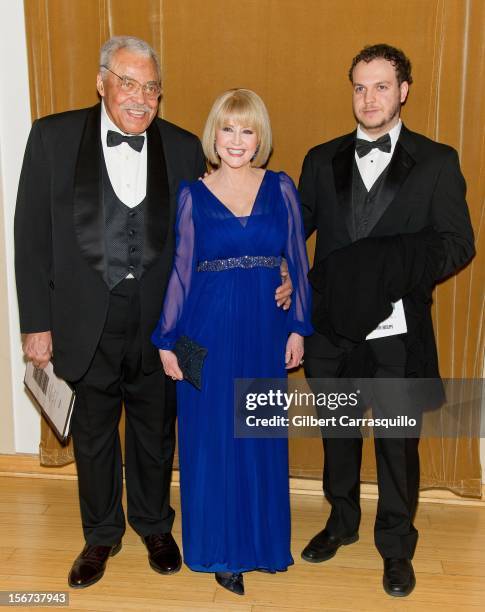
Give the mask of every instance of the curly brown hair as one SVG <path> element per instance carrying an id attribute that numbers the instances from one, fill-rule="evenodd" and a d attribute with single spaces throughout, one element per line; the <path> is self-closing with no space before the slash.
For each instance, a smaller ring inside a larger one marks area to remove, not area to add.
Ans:
<path id="1" fill-rule="evenodd" d="M 375 59 L 382 58 L 390 62 L 394 67 L 399 85 L 405 81 L 410 85 L 413 81 L 411 74 L 411 62 L 401 50 L 386 44 L 378 44 L 364 47 L 353 59 L 348 74 L 350 81 L 353 82 L 353 71 L 355 67 L 359 62 L 363 61 L 367 63 Z"/>

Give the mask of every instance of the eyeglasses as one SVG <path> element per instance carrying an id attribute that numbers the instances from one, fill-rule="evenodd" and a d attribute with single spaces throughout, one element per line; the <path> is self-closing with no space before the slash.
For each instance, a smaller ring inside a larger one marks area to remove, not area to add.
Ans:
<path id="1" fill-rule="evenodd" d="M 141 90 L 148 99 L 155 99 L 159 97 L 161 93 L 161 88 L 158 82 L 154 81 L 148 81 L 143 85 L 136 80 L 125 75 L 121 76 L 112 71 L 107 65 L 101 65 L 101 67 L 107 70 L 120 79 L 120 85 L 122 90 L 128 94 L 135 95 Z"/>

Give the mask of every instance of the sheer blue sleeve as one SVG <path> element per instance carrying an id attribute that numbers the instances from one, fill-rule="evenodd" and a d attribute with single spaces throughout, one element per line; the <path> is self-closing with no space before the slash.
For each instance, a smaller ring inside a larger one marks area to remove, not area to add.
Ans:
<path id="1" fill-rule="evenodd" d="M 288 333 L 295 332 L 305 337 L 313 333 L 311 322 L 311 291 L 307 276 L 309 267 L 299 196 L 294 184 L 290 177 L 284 173 L 280 173 L 280 187 L 287 210 L 288 218 L 288 233 L 285 251 L 285 257 L 287 261 L 289 274 L 293 285 L 292 301 L 288 316 Z"/>
<path id="2" fill-rule="evenodd" d="M 178 205 L 175 229 L 176 233 L 176 246 L 173 267 L 166 291 L 163 308 L 158 324 L 151 337 L 152 343 L 160 349 L 171 350 L 179 336 L 178 326 L 181 319 L 185 302 L 189 293 L 195 268 L 195 236 L 192 212 L 192 198 L 189 186 L 182 186 L 178 196 Z"/>

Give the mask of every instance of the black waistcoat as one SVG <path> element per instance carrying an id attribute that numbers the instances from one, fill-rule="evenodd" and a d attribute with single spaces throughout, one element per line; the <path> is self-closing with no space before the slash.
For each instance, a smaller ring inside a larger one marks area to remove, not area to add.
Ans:
<path id="1" fill-rule="evenodd" d="M 382 191 L 382 187 L 388 172 L 390 164 L 386 167 L 375 181 L 369 192 L 364 183 L 354 157 L 352 179 L 352 210 L 354 235 L 352 237 L 352 241 L 358 240 L 367 236 L 369 232 L 368 228 L 370 225 L 369 220 L 379 208 L 379 199 Z"/>
<path id="2" fill-rule="evenodd" d="M 117 196 L 112 186 L 107 170 L 104 156 L 102 156 L 102 187 L 105 228 L 105 281 L 111 290 L 130 273 L 139 281 L 142 271 L 142 260 L 144 236 L 144 212 L 146 197 L 140 204 L 131 208 L 125 205 Z"/>

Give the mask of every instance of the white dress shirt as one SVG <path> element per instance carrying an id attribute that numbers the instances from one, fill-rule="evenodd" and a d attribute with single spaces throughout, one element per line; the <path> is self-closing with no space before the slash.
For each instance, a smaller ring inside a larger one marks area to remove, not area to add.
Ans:
<path id="1" fill-rule="evenodd" d="M 390 162 L 401 130 L 402 124 L 400 119 L 397 124 L 388 132 L 391 140 L 391 151 L 388 153 L 376 148 L 372 149 L 367 155 L 360 157 L 355 152 L 355 157 L 358 168 L 363 181 L 369 192 L 374 183 Z M 364 132 L 360 125 L 357 126 L 357 138 L 369 141 L 375 140 Z"/>
<path id="2" fill-rule="evenodd" d="M 146 195 L 147 171 L 147 146 L 146 131 L 142 134 L 145 138 L 142 150 L 138 152 L 131 148 L 126 142 L 114 147 L 107 147 L 107 131 L 112 130 L 124 134 L 111 120 L 106 111 L 103 100 L 101 107 L 101 138 L 105 162 L 109 178 L 117 197 L 127 206 L 131 208 L 142 202 Z"/>

